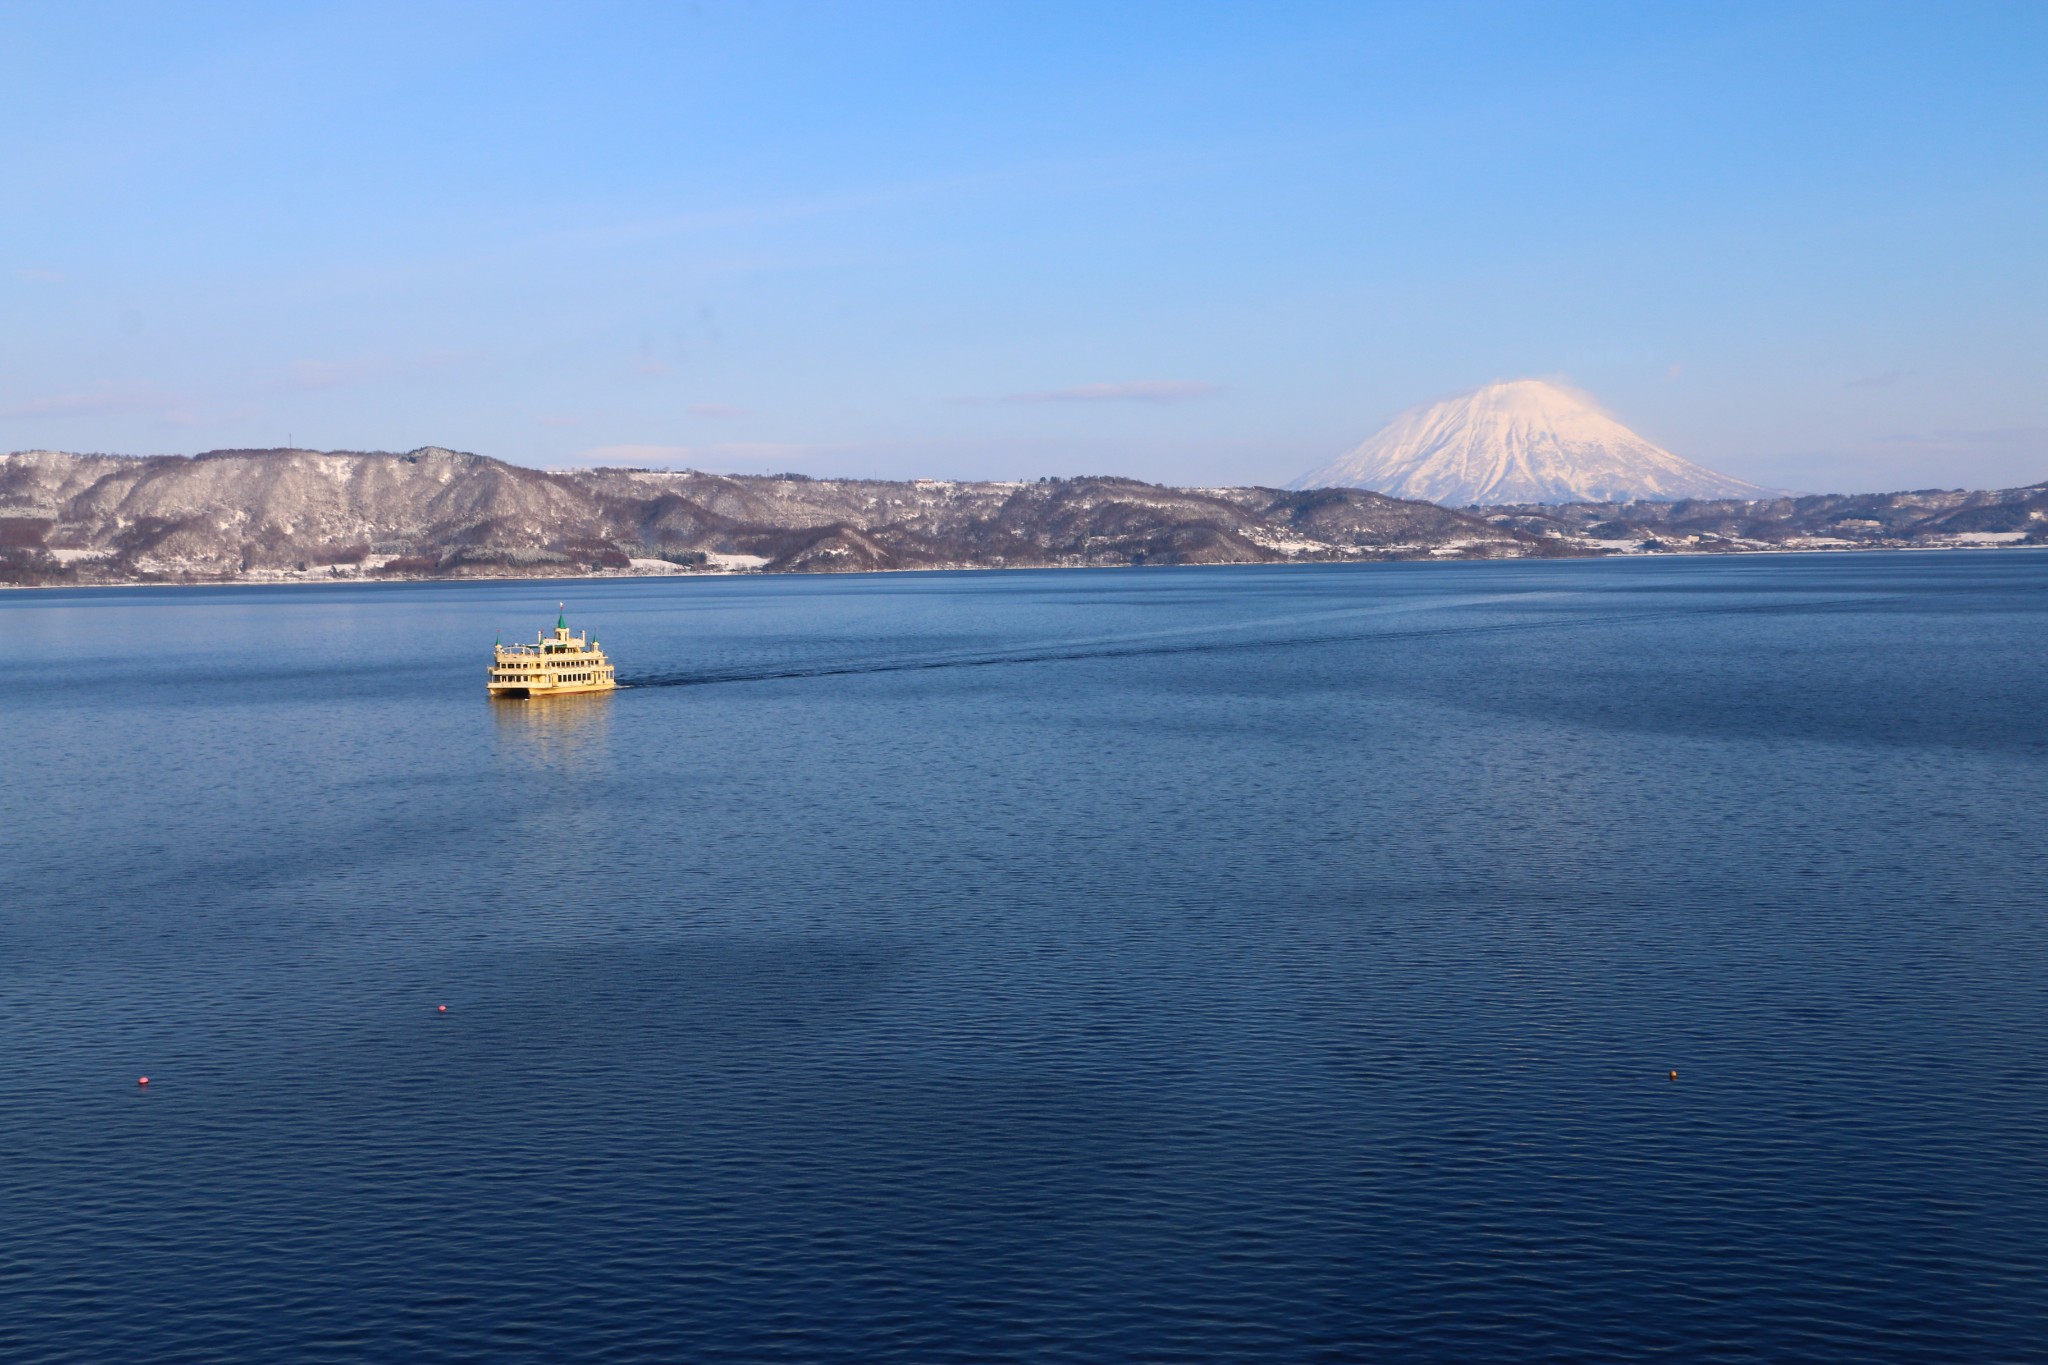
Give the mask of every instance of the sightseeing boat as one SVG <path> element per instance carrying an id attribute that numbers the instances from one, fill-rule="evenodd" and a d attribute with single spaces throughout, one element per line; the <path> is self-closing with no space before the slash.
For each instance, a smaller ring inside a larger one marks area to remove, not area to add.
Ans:
<path id="1" fill-rule="evenodd" d="M 551 635 L 539 634 L 533 644 L 496 645 L 487 688 L 492 697 L 524 698 L 608 691 L 616 688 L 615 670 L 596 641 L 570 634 L 564 608 Z"/>

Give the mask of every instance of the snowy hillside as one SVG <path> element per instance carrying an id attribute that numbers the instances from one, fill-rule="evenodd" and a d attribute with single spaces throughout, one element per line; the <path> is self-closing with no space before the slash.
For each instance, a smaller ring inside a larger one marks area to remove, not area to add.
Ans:
<path id="1" fill-rule="evenodd" d="M 1392 558 L 1484 558 L 1575 552 L 1557 537 L 1536 537 L 1434 506 L 1351 489 L 1298 493 L 1256 488 L 1176 489 L 1109 477 L 992 483 L 725 476 L 697 472 L 605 469 L 548 472 L 428 446 L 405 454 L 268 450 L 143 459 L 36 451 L 0 456 L 0 584 L 644 573 L 752 568 L 812 572 L 902 568 L 1355 561 Z"/>
<path id="2" fill-rule="evenodd" d="M 1542 380 L 1521 380 L 1490 385 L 1444 401 L 1408 410 L 1342 459 L 1304 475 L 1293 487 L 1355 487 L 1452 506 L 1543 503 L 1769 497 L 1772 491 L 1694 464 L 1639 437 L 1585 399 Z"/>

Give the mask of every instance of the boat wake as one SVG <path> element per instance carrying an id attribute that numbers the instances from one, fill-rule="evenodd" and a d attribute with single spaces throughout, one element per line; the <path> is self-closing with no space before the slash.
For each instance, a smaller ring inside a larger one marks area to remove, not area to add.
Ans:
<path id="1" fill-rule="evenodd" d="M 1369 627 L 1218 639 L 1220 631 L 1269 629 L 1274 626 L 1341 617 L 1380 616 L 1412 609 L 1443 610 L 1441 601 L 1424 608 L 1390 607 L 1363 608 L 1249 622 L 1238 628 L 1209 626 L 1122 636 L 1060 641 L 989 651 L 954 651 L 835 661 L 784 667 L 709 669 L 621 677 L 621 687 L 647 689 L 721 685 L 895 673 L 1311 647 L 1370 638 L 1391 642 L 1431 638 L 1563 630 L 1706 615 L 1770 614 L 1878 605 L 1893 598 L 1858 598 L 1704 608 L 1672 608 L 1627 612 L 1565 613 L 1534 619 L 1446 624 L 1389 629 Z M 1522 594 L 1514 597 L 1519 603 L 1550 594 Z"/>

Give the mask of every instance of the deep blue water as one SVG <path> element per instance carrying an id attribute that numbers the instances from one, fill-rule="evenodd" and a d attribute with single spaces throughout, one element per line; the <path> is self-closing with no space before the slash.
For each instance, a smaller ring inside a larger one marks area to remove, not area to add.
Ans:
<path id="1" fill-rule="evenodd" d="M 1999 553 L 0 594 L 9 681 L 0 697 L 0 1357 L 10 1361 L 1386 1361 L 1676 1357 L 1704 1361 L 2025 1360 L 2048 1351 L 2048 554 Z M 559 598 L 641 685 L 605 698 L 491 705 L 481 693 L 489 642 L 551 624 Z"/>

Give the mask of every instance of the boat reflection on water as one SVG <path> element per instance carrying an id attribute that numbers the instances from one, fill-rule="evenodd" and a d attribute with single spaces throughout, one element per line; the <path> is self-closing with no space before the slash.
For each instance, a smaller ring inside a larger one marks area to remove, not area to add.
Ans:
<path id="1" fill-rule="evenodd" d="M 605 756 L 612 696 L 608 691 L 588 694 L 550 697 L 540 702 L 493 697 L 490 703 L 502 755 L 524 766 L 543 765 L 564 770 L 589 765 L 592 759 Z"/>

